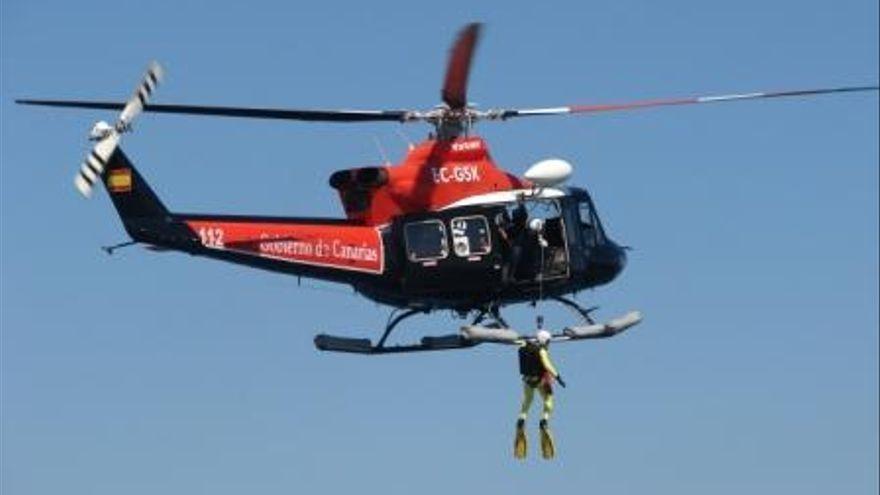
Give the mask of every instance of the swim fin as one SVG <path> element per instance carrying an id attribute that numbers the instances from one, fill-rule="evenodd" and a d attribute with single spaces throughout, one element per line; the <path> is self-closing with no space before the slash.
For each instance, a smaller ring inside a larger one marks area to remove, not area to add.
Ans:
<path id="1" fill-rule="evenodd" d="M 514 446 L 514 457 L 517 459 L 525 459 L 527 452 L 527 438 L 525 432 L 525 423 L 523 419 L 518 419 L 516 426 L 516 430 Z"/>
<path id="2" fill-rule="evenodd" d="M 541 449 L 543 458 L 548 460 L 554 458 L 556 454 L 555 444 L 548 424 L 546 420 L 542 420 L 540 423 Z"/>

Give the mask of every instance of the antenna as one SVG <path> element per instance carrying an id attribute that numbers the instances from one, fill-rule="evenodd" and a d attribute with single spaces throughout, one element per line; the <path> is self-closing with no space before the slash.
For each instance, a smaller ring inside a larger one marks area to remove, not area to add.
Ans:
<path id="1" fill-rule="evenodd" d="M 415 146 L 412 141 L 406 133 L 399 127 L 395 129 L 398 135 L 407 145 L 408 152 L 409 151 L 411 151 Z"/>
<path id="2" fill-rule="evenodd" d="M 373 139 L 381 156 L 384 165 L 391 165 L 391 163 L 387 156 L 383 147 L 382 146 L 380 141 L 378 137 L 374 136 L 373 135 Z"/>

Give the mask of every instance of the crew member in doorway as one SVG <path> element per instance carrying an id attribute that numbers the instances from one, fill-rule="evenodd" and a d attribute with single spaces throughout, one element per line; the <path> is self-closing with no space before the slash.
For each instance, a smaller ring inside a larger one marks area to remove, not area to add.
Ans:
<path id="1" fill-rule="evenodd" d="M 520 271 L 520 262 L 523 256 L 523 252 L 528 219 L 528 213 L 524 204 L 521 201 L 513 211 L 512 219 L 509 217 L 506 211 L 500 214 L 495 218 L 499 228 L 498 231 L 507 248 L 508 258 L 509 262 L 507 267 L 505 279 L 518 279 L 517 272 Z"/>
<path id="2" fill-rule="evenodd" d="M 542 455 L 544 459 L 552 459 L 555 455 L 555 446 L 549 426 L 549 420 L 554 406 L 552 384 L 553 379 L 565 388 L 565 384 L 550 358 L 548 348 L 551 338 L 551 334 L 542 328 L 543 324 L 543 318 L 538 316 L 538 330 L 534 340 L 530 339 L 521 341 L 519 351 L 519 362 L 523 385 L 523 396 L 522 405 L 516 425 L 516 434 L 514 448 L 514 456 L 518 459 L 525 459 L 527 451 L 527 443 L 525 431 L 525 424 L 529 410 L 533 401 L 536 388 L 543 399 L 542 416 L 539 424 Z"/>

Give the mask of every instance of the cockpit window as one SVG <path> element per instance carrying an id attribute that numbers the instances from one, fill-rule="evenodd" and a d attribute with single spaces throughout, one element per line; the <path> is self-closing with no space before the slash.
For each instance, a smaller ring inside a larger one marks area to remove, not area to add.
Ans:
<path id="1" fill-rule="evenodd" d="M 597 218 L 595 210 L 592 204 L 588 199 L 584 199 L 579 204 L 579 217 L 581 229 L 583 233 L 584 242 L 590 245 L 595 243 L 602 242 L 602 238 L 603 234 Z"/>
<path id="2" fill-rule="evenodd" d="M 456 217 L 450 221 L 453 247 L 455 254 L 460 257 L 467 257 L 488 254 L 491 250 L 491 239 L 489 233 L 488 223 L 485 217 L 481 216 Z"/>
<path id="3" fill-rule="evenodd" d="M 594 224 L 593 218 L 593 214 L 591 206 L 588 202 L 585 201 L 580 203 L 579 207 L 580 219 L 581 224 L 586 227 L 593 228 Z"/>
<path id="4" fill-rule="evenodd" d="M 420 261 L 441 259 L 447 257 L 448 253 L 448 246 L 445 228 L 443 224 L 440 220 L 430 220 L 410 223 L 405 226 L 405 235 L 407 250 L 407 256 L 410 261 Z"/>

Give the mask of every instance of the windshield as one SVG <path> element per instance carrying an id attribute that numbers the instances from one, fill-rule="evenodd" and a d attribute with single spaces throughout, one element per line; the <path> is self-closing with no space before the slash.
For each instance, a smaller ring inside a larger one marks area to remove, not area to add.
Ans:
<path id="1" fill-rule="evenodd" d="M 584 242 L 588 245 L 594 245 L 602 241 L 602 230 L 594 207 L 588 198 L 583 198 L 579 203 L 579 215 L 580 225 L 583 235 Z"/>

